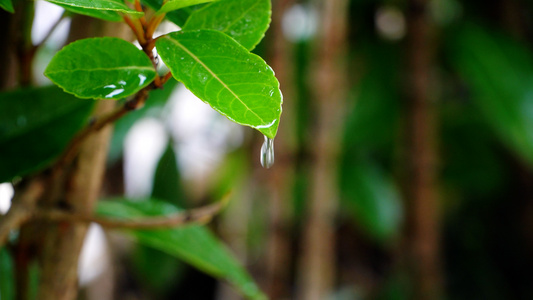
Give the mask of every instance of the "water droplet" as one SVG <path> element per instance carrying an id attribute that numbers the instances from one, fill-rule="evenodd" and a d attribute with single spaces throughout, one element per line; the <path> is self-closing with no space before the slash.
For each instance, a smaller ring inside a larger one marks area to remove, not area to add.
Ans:
<path id="1" fill-rule="evenodd" d="M 273 166 L 274 162 L 274 140 L 269 138 L 265 136 L 264 138 L 264 142 L 261 148 L 261 152 L 260 161 L 262 166 L 267 169 Z"/>

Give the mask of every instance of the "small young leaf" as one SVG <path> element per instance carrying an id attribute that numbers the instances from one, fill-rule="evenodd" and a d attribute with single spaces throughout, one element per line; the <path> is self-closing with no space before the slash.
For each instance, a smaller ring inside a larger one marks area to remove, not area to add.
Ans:
<path id="1" fill-rule="evenodd" d="M 5 10 L 11 13 L 14 13 L 14 8 L 11 0 L 0 0 L 0 7 Z"/>
<path id="2" fill-rule="evenodd" d="M 156 77 L 156 72 L 149 58 L 132 44 L 124 40 L 117 38 L 104 37 L 80 40 L 68 45 L 56 54 L 46 69 L 44 74 L 67 92 L 75 95 L 80 98 L 109 99 L 117 99 L 126 97 L 135 93 L 150 83 Z"/>
<path id="3" fill-rule="evenodd" d="M 226 0 L 215 2 L 203 8 L 193 12 L 182 29 L 187 30 L 210 29 L 220 31 L 230 36 L 246 48 L 251 50 L 260 42 L 269 26 L 271 13 L 271 4 L 270 0 Z"/>
<path id="4" fill-rule="evenodd" d="M 249 126 L 258 130 L 270 138 L 274 138 L 277 132 L 280 117 L 282 110 L 282 96 L 279 88 L 279 84 L 271 68 L 258 56 L 250 53 L 242 46 L 228 36 L 220 32 L 211 30 L 188 31 L 171 33 L 157 40 L 156 45 L 161 57 L 170 69 L 174 77 L 181 82 L 200 99 L 209 104 L 216 110 L 238 124 Z"/>
<path id="5" fill-rule="evenodd" d="M 192 225 L 173 229 L 151 230 L 133 230 L 127 232 L 140 243 L 162 251 L 179 258 L 206 273 L 218 278 L 224 278 L 249 299 L 266 299 L 265 295 L 261 292 L 251 277 L 220 240 L 215 237 L 207 228 L 196 225 Z M 152 199 L 147 201 L 102 201 L 98 203 L 97 213 L 101 215 L 124 218 L 136 218 L 150 216 L 158 216 L 176 213 L 182 210 L 170 204 Z"/>
<path id="6" fill-rule="evenodd" d="M 164 13 L 183 8 L 203 3 L 212 2 L 216 0 L 169 0 L 164 4 L 158 12 L 159 13 Z"/>
<path id="7" fill-rule="evenodd" d="M 182 28 L 185 23 L 192 12 L 206 5 L 204 4 L 197 4 L 199 5 L 190 6 L 169 12 L 165 14 L 166 19 L 174 23 Z M 162 8 L 163 0 L 141 0 L 141 3 L 146 6 L 147 6 L 156 11 L 158 11 Z"/>
<path id="8" fill-rule="evenodd" d="M 86 100 L 80 100 L 54 86 L 40 88 L 24 89 L 0 94 L 0 182 L 6 182 L 17 176 L 23 176 L 41 168 L 61 153 L 74 134 L 85 124 L 95 102 Z"/>
<path id="9" fill-rule="evenodd" d="M 131 9 L 122 2 L 118 0 L 47 0 L 47 1 L 55 4 L 75 13 L 86 15 L 110 21 L 121 21 L 122 19 L 119 13 L 123 13 L 131 15 L 138 18 L 144 14 L 135 10 Z"/>

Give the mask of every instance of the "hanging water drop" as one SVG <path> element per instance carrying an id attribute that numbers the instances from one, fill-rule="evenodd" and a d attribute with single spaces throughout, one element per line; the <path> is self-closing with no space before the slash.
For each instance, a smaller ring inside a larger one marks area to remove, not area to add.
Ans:
<path id="1" fill-rule="evenodd" d="M 260 161 L 262 166 L 267 169 L 271 167 L 274 163 L 274 140 L 269 138 L 265 136 L 264 138 L 264 142 L 261 148 L 261 152 Z"/>

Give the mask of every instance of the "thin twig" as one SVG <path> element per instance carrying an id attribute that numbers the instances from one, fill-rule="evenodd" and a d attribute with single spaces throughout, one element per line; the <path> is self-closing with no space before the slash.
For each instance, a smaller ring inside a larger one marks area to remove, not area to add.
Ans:
<path id="1" fill-rule="evenodd" d="M 66 11 L 62 13 L 62 14 L 56 21 L 49 30 L 45 37 L 37 44 L 33 47 L 36 49 L 37 49 L 45 44 L 48 39 L 49 39 L 61 22 L 65 19 L 67 15 Z"/>
<path id="2" fill-rule="evenodd" d="M 168 72 L 162 77 L 161 81 L 161 85 L 165 84 L 171 77 L 172 79 L 172 75 L 170 71 Z"/>
<path id="3" fill-rule="evenodd" d="M 144 11 L 141 4 L 139 0 L 135 0 L 134 4 L 135 8 L 138 12 L 140 12 L 144 13 Z M 146 19 L 144 15 L 143 16 L 139 18 L 141 24 L 144 29 L 146 29 L 147 25 Z"/>
<path id="4" fill-rule="evenodd" d="M 155 31 L 159 25 L 163 20 L 164 19 L 166 14 L 164 13 L 160 14 L 162 15 L 157 15 L 153 16 L 149 23 L 148 22 L 147 28 L 145 34 L 146 39 L 150 39 L 152 38 Z"/>
<path id="5" fill-rule="evenodd" d="M 149 85 L 137 93 L 134 98 L 126 102 L 121 106 L 107 114 L 99 117 L 92 120 L 90 124 L 76 135 L 70 142 L 62 156 L 58 160 L 55 165 L 61 167 L 69 163 L 74 158 L 81 143 L 91 134 L 98 131 L 107 125 L 119 119 L 128 112 L 142 107 L 148 97 L 148 92 L 154 88 L 153 85 Z"/>
<path id="6" fill-rule="evenodd" d="M 125 22 L 132 30 L 139 42 L 141 46 L 145 45 L 146 41 L 144 31 L 142 26 L 138 20 L 133 19 L 133 20 L 127 16 L 123 16 L 123 19 Z"/>
<path id="7" fill-rule="evenodd" d="M 61 222 L 82 222 L 87 223 L 94 222 L 106 228 L 131 229 L 163 229 L 174 228 L 195 223 L 207 223 L 224 207 L 227 201 L 223 200 L 214 204 L 170 215 L 159 217 L 154 217 L 138 219 L 122 219 L 106 218 L 89 215 L 74 214 L 61 210 L 56 210 L 40 211 L 36 213 L 36 217 L 52 221 Z"/>
<path id="8" fill-rule="evenodd" d="M 18 228 L 23 224 L 31 219 L 34 208 L 38 198 L 44 193 L 44 184 L 40 179 L 34 178 L 18 193 L 16 193 L 12 201 L 12 205 L 6 215 L 0 217 L 0 247 L 5 244 L 11 231 Z"/>

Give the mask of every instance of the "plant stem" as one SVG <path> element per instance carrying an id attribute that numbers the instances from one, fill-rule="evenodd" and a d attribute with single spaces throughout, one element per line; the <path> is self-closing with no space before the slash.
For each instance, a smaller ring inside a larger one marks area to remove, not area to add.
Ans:
<path id="1" fill-rule="evenodd" d="M 123 16 L 123 19 L 125 22 L 131 29 L 135 35 L 141 46 L 146 44 L 145 32 L 142 25 L 141 26 L 140 21 L 133 19 L 135 20 L 133 20 L 127 16 Z"/>
<path id="2" fill-rule="evenodd" d="M 0 219 L 0 247 L 2 247 L 6 242 L 11 231 L 20 228 L 22 224 L 26 222 L 30 219 L 38 198 L 44 193 L 44 186 L 42 180 L 38 179 L 32 179 L 24 188 L 20 189 L 21 193 L 16 193 L 12 203 L 13 203 L 6 215 L 2 216 Z"/>
<path id="3" fill-rule="evenodd" d="M 345 68 L 347 13 L 348 0 L 331 0 L 327 1 L 318 1 L 321 21 L 319 39 L 317 46 L 317 55 L 312 90 L 316 113 L 315 121 L 316 129 L 308 149 L 312 149 L 313 161 L 310 167 L 311 175 L 310 179 L 308 208 L 301 248 L 303 252 L 299 267 L 298 290 L 298 299 L 326 299 L 332 290 L 335 279 L 335 229 L 334 222 L 338 204 L 339 191 L 337 185 L 338 163 L 345 108 L 347 72 Z"/>
<path id="4" fill-rule="evenodd" d="M 43 46 L 53 33 L 55 30 L 64 19 L 66 18 L 67 14 L 68 13 L 64 12 L 63 13 L 56 21 L 49 30 L 46 35 L 38 44 L 34 46 L 35 50 L 40 47 Z"/>
<path id="5" fill-rule="evenodd" d="M 139 12 L 144 12 L 141 4 L 139 0 L 135 0 L 134 5 L 135 5 L 135 9 Z M 145 16 L 143 14 L 143 16 L 139 18 L 139 20 L 143 28 L 146 29 L 147 24 Z"/>
<path id="6" fill-rule="evenodd" d="M 431 97 L 432 59 L 433 55 L 431 33 L 431 25 L 426 14 L 428 4 L 426 0 L 409 0 L 409 9 L 407 17 L 407 60 L 408 66 L 407 99 L 408 103 L 407 120 L 408 124 L 407 131 L 407 163 L 408 181 L 406 202 L 407 212 L 407 260 L 411 274 L 411 279 L 414 286 L 414 299 L 440 299 L 442 290 L 439 251 L 440 244 L 439 223 L 438 193 L 436 187 L 437 172 L 436 167 L 436 153 L 435 134 L 436 130 L 433 105 Z"/>
<path id="7" fill-rule="evenodd" d="M 224 200 L 217 203 L 167 216 L 133 219 L 124 220 L 98 217 L 92 215 L 76 214 L 57 209 L 49 210 L 43 210 L 36 212 L 35 217 L 49 221 L 57 222 L 96 223 L 107 228 L 130 229 L 159 229 L 174 228 L 195 223 L 208 223 L 224 206 L 228 201 Z"/>
<path id="8" fill-rule="evenodd" d="M 295 144 L 296 126 L 295 105 L 294 101 L 286 101 L 283 106 L 284 121 L 280 125 L 276 139 L 277 162 L 274 168 L 268 172 L 268 188 L 270 192 L 269 211 L 269 228 L 267 240 L 265 266 L 265 280 L 264 289 L 268 294 L 269 298 L 274 299 L 290 298 L 290 280 L 292 260 L 291 254 L 292 250 L 291 234 L 294 224 L 293 218 L 292 201 L 296 162 L 293 158 L 296 150 Z M 285 12 L 294 4 L 295 0 L 279 0 L 273 2 L 270 42 L 270 57 L 271 65 L 280 83 L 284 96 L 288 99 L 294 99 L 293 69 L 294 61 L 292 44 L 284 38 L 282 23 Z"/>
<path id="9" fill-rule="evenodd" d="M 33 81 L 33 60 L 35 52 L 32 42 L 32 28 L 34 16 L 35 5 L 33 0 L 21 0 L 18 9 L 20 10 L 19 29 L 19 36 L 17 44 L 17 51 L 19 66 L 19 84 L 22 86 L 30 86 Z"/>

